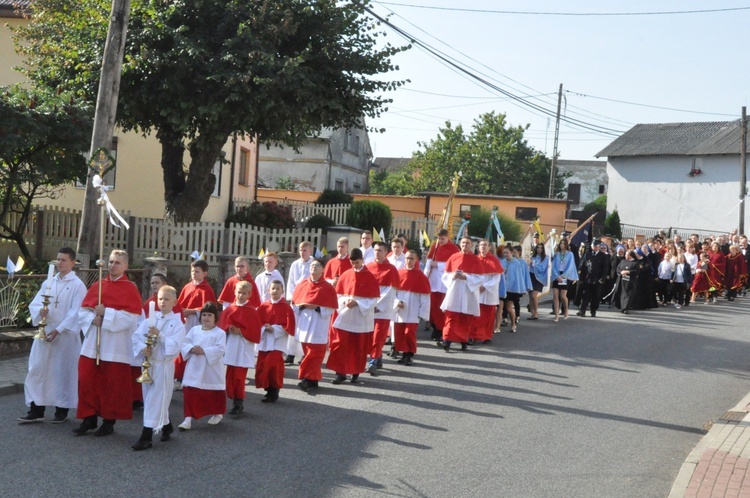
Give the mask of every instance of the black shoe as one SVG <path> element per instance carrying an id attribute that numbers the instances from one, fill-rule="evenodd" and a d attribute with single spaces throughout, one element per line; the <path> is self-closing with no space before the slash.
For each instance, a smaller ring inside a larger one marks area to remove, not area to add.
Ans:
<path id="1" fill-rule="evenodd" d="M 141 409 L 145 406 L 144 405 L 143 401 L 135 400 L 132 403 L 132 409 L 134 410 Z"/>
<path id="2" fill-rule="evenodd" d="M 346 376 L 341 374 L 336 374 L 335 378 L 330 382 L 333 384 L 337 384 L 335 385 L 341 384 L 346 381 Z"/>
<path id="3" fill-rule="evenodd" d="M 448 342 L 444 342 L 444 344 L 443 348 L 445 352 L 449 352 L 450 348 L 450 343 Z"/>
<path id="4" fill-rule="evenodd" d="M 310 386 L 309 385 L 309 381 L 306 379 L 302 379 L 297 385 L 302 391 L 307 392 L 307 391 Z"/>
<path id="5" fill-rule="evenodd" d="M 406 366 L 412 366 L 413 364 L 413 353 L 410 353 L 408 357 L 407 356 Z"/>
<path id="6" fill-rule="evenodd" d="M 161 442 L 166 442 L 170 440 L 171 439 L 171 435 L 174 431 L 174 429 L 171 423 L 170 421 L 170 423 L 164 426 L 162 430 L 162 433 L 160 439 Z"/>
<path id="7" fill-rule="evenodd" d="M 398 364 L 406 364 L 407 362 L 408 356 L 405 354 L 402 358 L 397 361 Z"/>
<path id="8" fill-rule="evenodd" d="M 68 418 L 67 414 L 57 413 L 56 413 L 51 421 L 52 424 L 60 424 L 65 422 Z"/>
<path id="9" fill-rule="evenodd" d="M 622 313 L 625 314 L 629 314 L 629 311 L 627 310 L 622 310 Z"/>
<path id="10" fill-rule="evenodd" d="M 312 381 L 308 380 L 308 387 L 316 389 L 319 388 L 319 381 Z"/>
<path id="11" fill-rule="evenodd" d="M 437 341 L 436 344 L 437 347 L 444 347 L 445 343 L 445 341 L 439 340 L 441 341 Z"/>
<path id="12" fill-rule="evenodd" d="M 229 413 L 231 415 L 240 415 L 244 410 L 244 404 L 242 399 L 236 398 L 238 399 L 234 399 L 234 403 L 232 408 Z"/>
<path id="13" fill-rule="evenodd" d="M 44 415 L 36 414 L 29 411 L 25 416 L 19 417 L 17 419 L 20 425 L 39 422 L 44 422 Z"/>
<path id="14" fill-rule="evenodd" d="M 131 446 L 132 449 L 136 451 L 140 451 L 153 448 L 152 447 L 152 441 L 138 440 L 135 444 Z"/>
<path id="15" fill-rule="evenodd" d="M 461 351 L 466 351 L 468 350 L 468 346 L 467 343 L 461 343 Z"/>
<path id="16" fill-rule="evenodd" d="M 352 376 L 350 382 L 353 384 L 358 384 L 358 382 L 359 374 L 355 374 L 353 375 Z"/>
<path id="17" fill-rule="evenodd" d="M 575 314 L 578 316 L 583 317 L 587 316 L 585 314 L 585 312 L 580 311 Z"/>
<path id="18" fill-rule="evenodd" d="M 284 362 L 285 365 L 293 365 L 294 363 L 295 355 L 287 355 L 287 356 Z"/>
<path id="19" fill-rule="evenodd" d="M 279 388 L 275 388 L 269 387 L 268 392 L 268 396 L 261 401 L 263 402 L 274 403 L 278 401 L 280 389 Z"/>
<path id="20" fill-rule="evenodd" d="M 377 369 L 376 364 L 370 364 L 368 367 L 367 372 L 372 376 L 377 376 Z"/>
<path id="21" fill-rule="evenodd" d="M 114 421 L 109 421 L 105 420 L 99 428 L 94 434 L 94 436 L 101 437 L 110 435 L 114 433 Z"/>
<path id="22" fill-rule="evenodd" d="M 590 314 L 591 317 L 596 317 L 596 312 L 591 312 L 591 316 Z"/>
<path id="23" fill-rule="evenodd" d="M 476 340 L 474 339 L 469 339 L 467 344 L 473 346 L 475 344 Z"/>
<path id="24" fill-rule="evenodd" d="M 483 341 L 483 344 L 490 344 L 492 341 L 490 339 L 486 339 L 488 340 Z"/>
<path id="25" fill-rule="evenodd" d="M 78 435 L 83 435 L 92 430 L 96 430 L 98 425 L 96 416 L 91 416 L 84 418 L 82 422 L 78 428 L 71 431 Z"/>

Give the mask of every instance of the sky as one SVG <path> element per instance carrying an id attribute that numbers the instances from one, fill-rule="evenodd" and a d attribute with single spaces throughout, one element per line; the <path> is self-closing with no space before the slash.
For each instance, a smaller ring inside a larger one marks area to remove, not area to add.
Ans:
<path id="1" fill-rule="evenodd" d="M 529 144 L 552 157 L 558 87 L 563 84 L 562 115 L 586 128 L 561 123 L 558 148 L 560 159 L 590 160 L 611 141 L 637 123 L 715 121 L 739 120 L 750 90 L 750 67 L 747 56 L 747 38 L 750 21 L 750 1 L 728 0 L 571 1 L 517 0 L 373 0 L 372 10 L 383 16 L 390 14 L 391 23 L 453 59 L 462 66 L 505 91 L 544 109 L 532 110 L 444 64 L 418 46 L 393 57 L 400 70 L 389 74 L 387 80 L 410 80 L 402 87 L 385 95 L 393 101 L 379 118 L 369 118 L 367 125 L 387 131 L 369 134 L 374 157 L 410 157 L 420 143 L 435 139 L 447 120 L 468 130 L 480 114 L 493 111 L 506 114 L 509 125 L 531 125 L 526 134 Z M 442 10 L 435 8 L 590 14 L 615 13 L 651 13 L 646 15 L 526 15 L 503 13 Z M 653 12 L 725 9 L 746 8 L 733 11 L 658 15 Z M 394 45 L 404 45 L 405 39 L 385 25 L 386 40 Z M 433 7 L 417 8 L 406 4 Z"/>

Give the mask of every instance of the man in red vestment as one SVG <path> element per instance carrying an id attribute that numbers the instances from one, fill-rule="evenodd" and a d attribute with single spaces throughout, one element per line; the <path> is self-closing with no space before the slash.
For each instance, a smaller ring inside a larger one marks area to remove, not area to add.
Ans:
<path id="1" fill-rule="evenodd" d="M 375 307 L 375 319 L 372 348 L 370 354 L 370 359 L 367 371 L 372 375 L 376 375 L 377 368 L 382 368 L 382 350 L 389 335 L 391 321 L 395 318 L 394 299 L 399 283 L 398 269 L 387 260 L 388 245 L 381 241 L 374 244 L 375 261 L 366 265 L 367 270 L 374 275 L 379 284 L 380 295 Z"/>
<path id="2" fill-rule="evenodd" d="M 395 350 L 403 352 L 403 357 L 397 362 L 401 364 L 412 365 L 414 355 L 417 350 L 417 330 L 420 318 L 429 320 L 430 296 L 430 285 L 428 279 L 419 269 L 417 253 L 411 250 L 406 253 L 405 261 L 406 267 L 398 271 L 399 277 L 399 285 L 396 294 L 396 305 L 397 315 L 394 321 L 394 344 Z"/>
<path id="3" fill-rule="evenodd" d="M 99 283 L 94 283 L 88 291 L 79 311 L 79 324 L 85 336 L 79 360 L 79 376 L 77 418 L 83 419 L 81 425 L 73 431 L 79 436 L 97 428 L 99 415 L 103 418 L 102 426 L 95 432 L 95 436 L 106 436 L 113 433 L 116 420 L 128 420 L 132 418 L 132 392 L 130 386 L 130 364 L 133 358 L 132 334 L 137 327 L 141 311 L 141 297 L 137 288 L 125 275 L 128 265 L 128 253 L 121 250 L 113 250 L 108 259 L 108 275 L 102 282 L 102 302 L 98 305 Z M 101 341 L 97 347 L 97 334 Z"/>
<path id="4" fill-rule="evenodd" d="M 325 267 L 323 276 L 325 280 L 332 284 L 335 287 L 341 274 L 352 267 L 348 252 L 349 248 L 349 243 L 347 238 L 343 237 L 338 239 L 337 244 L 337 248 L 338 254 L 329 260 Z"/>
<path id="5" fill-rule="evenodd" d="M 484 343 L 489 343 L 493 337 L 497 308 L 499 301 L 498 289 L 500 278 L 504 271 L 498 259 L 490 250 L 490 242 L 484 239 L 479 242 L 479 252 L 477 256 L 482 264 L 484 272 L 482 284 L 480 288 L 480 316 L 476 318 L 470 332 L 469 343 L 472 344 L 476 341 Z"/>
<path id="6" fill-rule="evenodd" d="M 252 287 L 252 292 L 250 298 L 250 305 L 256 308 L 261 304 L 260 294 L 256 284 L 249 270 L 249 261 L 247 257 L 242 256 L 235 258 L 235 268 L 236 274 L 227 280 L 219 296 L 218 300 L 225 308 L 235 301 L 235 294 L 236 284 L 241 281 L 246 281 L 250 283 Z"/>
<path id="7" fill-rule="evenodd" d="M 438 233 L 438 243 L 432 245 L 428 253 L 425 273 L 430 281 L 431 289 L 430 319 L 433 329 L 432 334 L 432 338 L 439 343 L 442 339 L 442 332 L 445 325 L 445 314 L 441 309 L 441 305 L 445 297 L 446 287 L 442 281 L 442 277 L 446 263 L 450 256 L 459 252 L 458 246 L 450 241 L 448 229 L 441 229 Z"/>
<path id="8" fill-rule="evenodd" d="M 338 297 L 338 310 L 330 329 L 330 353 L 326 367 L 337 374 L 332 383 L 341 385 L 346 379 L 347 374 L 352 374 L 351 383 L 357 383 L 359 375 L 364 372 L 368 354 L 371 350 L 374 325 L 374 313 L 375 305 L 380 296 L 380 289 L 374 276 L 365 268 L 362 251 L 356 247 L 350 254 L 352 268 L 342 274 L 336 286 Z"/>
<path id="9" fill-rule="evenodd" d="M 445 327 L 443 331 L 443 340 L 445 352 L 449 351 L 452 342 L 460 342 L 462 351 L 466 351 L 471 326 L 480 314 L 480 288 L 483 281 L 484 268 L 478 257 L 473 252 L 472 247 L 473 241 L 466 235 L 460 241 L 461 252 L 452 255 L 447 261 L 442 279 L 447 288 L 446 296 L 441 306 L 446 315 Z"/>
<path id="10" fill-rule="evenodd" d="M 178 305 L 183 309 L 182 313 L 185 320 L 185 328 L 187 333 L 194 327 L 200 325 L 200 311 L 205 303 L 212 302 L 216 302 L 216 297 L 214 292 L 206 278 L 208 274 L 209 267 L 207 262 L 202 260 L 196 260 L 191 265 L 191 282 L 187 283 L 182 289 L 178 298 Z M 186 363 L 181 354 L 175 359 L 175 388 L 180 389 Z"/>
<path id="11" fill-rule="evenodd" d="M 323 267 L 317 259 L 310 264 L 310 276 L 298 284 L 292 296 L 292 304 L 296 314 L 296 339 L 302 344 L 304 355 L 299 368 L 298 377 L 301 381 L 297 385 L 304 391 L 318 387 L 318 383 L 322 378 L 322 365 L 326 352 L 329 334 L 330 318 L 338 306 L 338 297 L 335 289 L 323 276 Z"/>

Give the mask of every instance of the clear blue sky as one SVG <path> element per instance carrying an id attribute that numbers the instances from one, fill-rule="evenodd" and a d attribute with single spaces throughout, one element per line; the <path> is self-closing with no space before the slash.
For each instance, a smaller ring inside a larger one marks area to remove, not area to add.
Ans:
<path id="1" fill-rule="evenodd" d="M 554 113 L 560 82 L 566 91 L 563 114 L 598 127 L 625 131 L 637 123 L 696 121 L 719 121 L 739 119 L 742 105 L 747 105 L 750 88 L 750 66 L 747 55 L 750 10 L 674 15 L 614 16 L 517 15 L 436 10 L 391 5 L 396 3 L 440 7 L 516 11 L 585 13 L 678 11 L 750 7 L 750 1 L 728 0 L 573 1 L 513 0 L 385 0 L 372 3 L 373 10 L 382 15 L 393 12 L 390 22 L 484 75 L 495 84 L 517 95 L 543 95 L 536 98 L 524 97 Z M 394 101 L 380 118 L 367 121 L 370 126 L 387 129 L 386 133 L 369 135 L 375 157 L 409 157 L 421 141 L 430 141 L 447 119 L 468 129 L 479 114 L 491 111 L 506 113 L 512 125 L 532 125 L 526 135 L 532 147 L 553 154 L 554 119 L 511 103 L 505 97 L 453 71 L 416 46 L 394 58 L 400 69 L 391 79 L 410 79 L 408 84 L 388 96 Z M 559 146 L 561 159 L 591 159 L 615 137 L 562 125 Z M 701 112 L 690 113 L 617 103 L 577 94 Z M 385 26 L 391 44 L 402 44 L 405 40 Z"/>

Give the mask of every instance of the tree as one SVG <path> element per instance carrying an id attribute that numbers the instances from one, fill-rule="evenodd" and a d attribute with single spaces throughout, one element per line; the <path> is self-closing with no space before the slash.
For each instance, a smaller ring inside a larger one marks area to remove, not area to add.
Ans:
<path id="1" fill-rule="evenodd" d="M 351 204 L 354 200 L 352 195 L 340 190 L 328 189 L 324 189 L 314 202 L 317 205 Z"/>
<path id="2" fill-rule="evenodd" d="M 404 195 L 417 195 L 419 188 L 418 183 L 415 179 L 414 171 L 410 165 L 401 170 L 396 172 L 390 173 L 384 170 L 379 171 L 371 170 L 369 180 L 370 190 L 373 194 L 406 196 Z"/>
<path id="3" fill-rule="evenodd" d="M 233 133 L 257 135 L 262 143 L 285 143 L 294 147 L 323 127 L 356 127 L 364 116 L 377 116 L 388 101 L 382 94 L 399 86 L 403 82 L 386 80 L 382 75 L 395 69 L 390 58 L 405 48 L 381 43 L 377 23 L 362 13 L 368 1 L 342 3 L 335 0 L 182 0 L 166 2 L 133 0 L 120 93 L 118 124 L 126 130 L 154 133 L 161 144 L 166 216 L 177 221 L 198 221 L 207 205 L 216 180 L 211 171 L 228 137 Z M 93 103 L 99 77 L 100 55 L 107 24 L 109 0 L 79 0 L 73 5 L 67 0 L 35 0 L 32 24 L 18 31 L 17 47 L 28 59 L 26 73 L 37 86 L 72 89 Z M 183 165 L 185 153 L 189 155 L 187 170 Z"/>
<path id="4" fill-rule="evenodd" d="M 31 215 L 33 202 L 38 199 L 57 195 L 56 188 L 65 183 L 86 177 L 86 163 L 82 154 L 88 150 L 92 123 L 91 109 L 84 105 L 75 104 L 69 96 L 47 95 L 33 92 L 12 86 L 0 94 L 0 203 L 0 237 L 15 240 L 25 259 L 31 259 L 31 255 L 23 237 Z"/>
<path id="5" fill-rule="evenodd" d="M 347 225 L 365 230 L 372 230 L 374 227 L 376 230 L 383 229 L 384 233 L 388 233 L 392 224 L 392 214 L 390 208 L 385 204 L 379 201 L 369 200 L 363 200 L 359 201 L 354 201 L 351 205 L 347 214 Z"/>
<path id="6" fill-rule="evenodd" d="M 612 213 L 605 219 L 604 227 L 604 231 L 605 235 L 609 235 L 619 240 L 622 238 L 622 228 L 618 211 L 615 208 Z"/>
<path id="7" fill-rule="evenodd" d="M 463 173 L 458 190 L 463 193 L 536 197 L 547 197 L 549 189 L 549 176 L 551 160 L 529 145 L 523 135 L 529 126 L 508 126 L 505 115 L 492 112 L 481 115 L 475 122 L 472 131 L 467 135 L 460 124 L 454 128 L 449 121 L 434 140 L 419 144 L 422 149 L 415 152 L 410 166 L 420 173 L 415 182 L 420 190 L 446 192 L 456 171 Z M 554 194 L 559 198 L 563 192 L 565 175 L 557 173 L 555 180 Z"/>

